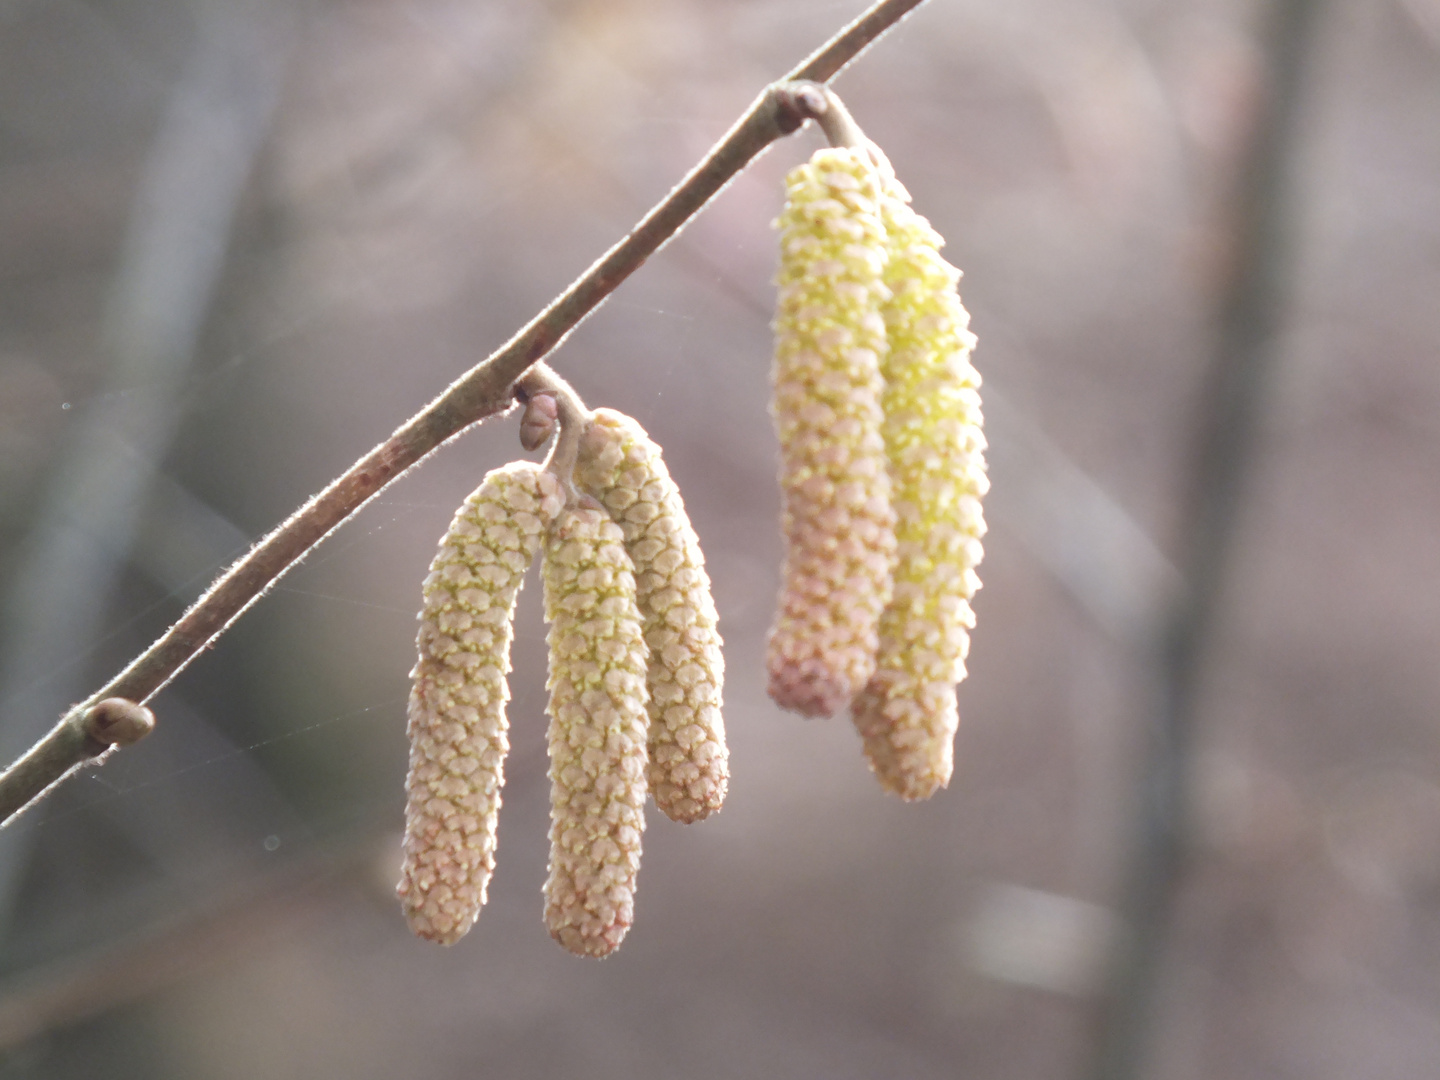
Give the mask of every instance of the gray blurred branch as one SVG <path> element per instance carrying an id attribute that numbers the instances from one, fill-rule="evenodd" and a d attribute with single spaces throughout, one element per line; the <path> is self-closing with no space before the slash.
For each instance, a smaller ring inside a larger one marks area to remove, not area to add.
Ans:
<path id="1" fill-rule="evenodd" d="M 69 719 L 102 698 L 116 697 L 143 703 L 161 689 L 305 554 L 392 481 L 470 425 L 510 408 L 515 381 L 557 346 L 593 310 L 773 141 L 800 128 L 807 113 L 785 84 L 797 80 L 826 81 L 924 0 L 880 0 L 762 95 L 678 186 L 574 283 L 492 355 L 467 372 L 415 416 L 304 505 L 225 572 L 171 629 L 100 690 L 70 711 L 44 739 L 63 739 Z M 163 426 L 164 418 L 147 411 L 145 421 Z"/>
<path id="2" fill-rule="evenodd" d="M 0 988 L 0 1056 L 41 1034 L 134 1001 L 204 970 L 226 964 L 293 926 L 333 908 L 337 893 L 353 893 L 367 884 L 367 873 L 381 846 L 375 838 L 382 834 L 387 855 L 392 837 L 372 827 L 361 827 L 325 842 L 307 856 L 258 870 L 253 866 L 232 868 L 229 879 L 190 911 L 158 922 L 137 923 L 120 940 L 89 948 L 80 955 L 37 965 L 35 970 L 7 979 Z M 173 882 L 168 880 L 139 897 L 154 911 L 173 898 Z"/>
<path id="3" fill-rule="evenodd" d="M 47 720 L 83 694 L 84 660 L 97 637 L 115 577 L 132 549 L 155 471 L 174 437 L 178 399 L 222 271 L 235 214 L 275 107 L 290 35 L 277 0 L 196 0 L 197 32 L 184 68 L 176 81 L 138 187 L 101 331 L 100 346 L 107 361 L 103 389 L 73 415 L 63 451 L 5 598 L 3 642 L 0 646 L 0 761 L 9 761 L 40 739 L 0 780 L 0 811 L 7 816 L 79 765 L 100 760 L 115 740 L 92 738 L 85 718 L 104 694 L 91 696 L 45 735 Z M 0 855 L 0 925 L 4 925 L 29 851 L 28 828 L 8 829 Z"/>
<path id="4" fill-rule="evenodd" d="M 988 377 L 985 388 L 986 425 L 990 444 L 987 454 L 995 487 L 990 499 L 998 520 L 1014 530 L 1016 538 L 1046 567 L 1081 609 L 1114 640 L 1138 655 L 1147 646 L 1159 612 L 1172 602 L 1180 587 L 1178 572 L 1135 518 L 1107 491 L 1048 438 L 1040 427 L 998 390 Z"/>
<path id="5" fill-rule="evenodd" d="M 1185 582 L 1156 630 L 1151 713 L 1135 842 L 1121 906 L 1128 933 L 1115 960 L 1089 1074 L 1095 1080 L 1126 1080 L 1143 1075 L 1149 1033 L 1187 847 L 1188 782 L 1194 742 L 1200 675 L 1221 596 L 1245 487 L 1251 472 L 1269 374 L 1277 353 L 1289 291 L 1294 147 L 1303 94 L 1303 69 L 1318 20 L 1319 0 L 1274 0 L 1263 42 L 1267 83 L 1258 102 L 1223 228 L 1228 258 L 1216 308 L 1216 338 L 1182 526 L 1180 565 Z"/>

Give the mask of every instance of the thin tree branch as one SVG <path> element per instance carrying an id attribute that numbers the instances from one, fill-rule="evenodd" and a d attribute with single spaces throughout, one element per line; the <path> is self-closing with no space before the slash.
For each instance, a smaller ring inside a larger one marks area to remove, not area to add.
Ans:
<path id="1" fill-rule="evenodd" d="M 920 5 L 925 0 L 883 0 L 869 8 L 786 76 L 785 81 L 808 80 L 818 82 L 829 82 L 874 41 Z"/>
<path id="2" fill-rule="evenodd" d="M 826 81 L 924 0 L 879 0 L 777 84 L 772 84 L 695 168 L 623 238 L 498 350 L 455 381 L 450 387 L 287 519 L 223 574 L 175 625 L 104 687 L 70 711 L 26 757 L 67 747 L 76 753 L 67 728 L 99 699 L 117 697 L 143 703 L 161 689 L 314 546 L 399 476 L 470 425 L 509 408 L 517 379 L 547 354 L 769 144 L 799 128 L 808 115 L 786 83 L 796 80 Z M 10 801 L 3 789 L 14 768 L 0 776 L 0 809 Z M 81 756 L 72 765 L 91 760 Z"/>

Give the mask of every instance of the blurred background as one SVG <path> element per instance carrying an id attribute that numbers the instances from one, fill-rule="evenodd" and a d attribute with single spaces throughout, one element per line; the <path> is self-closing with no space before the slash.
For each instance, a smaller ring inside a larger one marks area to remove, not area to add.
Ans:
<path id="1" fill-rule="evenodd" d="M 1130 936 L 1124 910 L 1153 712 L 1156 643 L 1192 532 L 1192 467 L 1234 254 L 1235 193 L 1267 72 L 1266 5 L 1236 0 L 931 0 L 834 83 L 948 243 L 980 343 L 994 488 L 954 781 L 928 803 L 902 806 L 871 779 L 848 721 L 804 722 L 767 702 L 761 661 L 780 560 L 774 442 L 767 411 L 773 233 L 783 175 L 821 143 L 812 129 L 775 146 L 586 323 L 552 359 L 590 402 L 633 413 L 663 446 L 706 550 L 726 641 L 732 788 L 723 814 L 688 828 L 651 813 L 634 929 L 603 963 L 569 957 L 545 933 L 544 629 L 535 587 L 522 595 L 511 685 L 512 754 L 489 906 L 464 942 L 445 950 L 410 936 L 393 896 L 403 811 L 404 709 L 421 578 L 455 507 L 486 470 L 521 455 L 513 415 L 465 435 L 366 507 L 153 701 L 159 730 L 0 832 L 0 1078 L 736 1077 L 1077 1078 L 1094 1069 L 1106 973 Z M 0 754 L 7 762 L 168 625 L 219 569 L 530 317 L 668 190 L 759 92 L 861 10 L 856 0 L 0 0 Z M 1258 419 L 1213 611 L 1199 646 L 1184 858 L 1143 1016 L 1145 1076 L 1378 1080 L 1431 1074 L 1440 1054 L 1440 0 L 1329 0 L 1312 26 L 1279 202 L 1292 229 L 1270 365 L 1252 393 Z"/>

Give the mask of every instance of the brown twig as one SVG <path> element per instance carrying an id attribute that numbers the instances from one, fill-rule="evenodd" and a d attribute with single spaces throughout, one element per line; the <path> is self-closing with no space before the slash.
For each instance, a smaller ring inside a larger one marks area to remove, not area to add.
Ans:
<path id="1" fill-rule="evenodd" d="M 0 812 L 6 820 L 54 783 L 55 777 L 36 788 L 29 761 L 70 761 L 60 775 L 93 759 L 78 747 L 71 731 L 94 702 L 112 696 L 143 703 L 161 689 L 312 548 L 396 478 L 470 425 L 509 408 L 517 379 L 552 350 L 621 283 L 772 142 L 798 129 L 810 115 L 788 84 L 796 80 L 826 81 L 924 0 L 879 0 L 779 82 L 771 85 L 689 174 L 622 239 L 499 349 L 451 384 L 445 391 L 286 520 L 220 576 L 179 621 L 105 686 L 73 708 L 35 747 L 0 776 Z"/>

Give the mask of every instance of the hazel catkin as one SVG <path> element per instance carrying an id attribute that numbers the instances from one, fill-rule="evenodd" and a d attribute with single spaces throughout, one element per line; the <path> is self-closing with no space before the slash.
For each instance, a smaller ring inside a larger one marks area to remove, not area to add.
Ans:
<path id="1" fill-rule="evenodd" d="M 564 500 L 558 480 L 530 462 L 516 462 L 491 472 L 457 511 L 426 577 L 407 727 L 410 743 L 403 867 L 397 892 L 414 933 L 446 945 L 458 942 L 478 917 L 494 865 L 495 829 L 508 742 L 505 708 L 514 604 L 525 573 Z"/>
<path id="2" fill-rule="evenodd" d="M 625 551 L 622 530 L 589 498 L 560 512 L 547 541 L 542 559 L 546 614 L 550 622 L 549 741 L 552 806 L 550 868 L 545 888 L 545 922 L 552 936 L 569 951 L 582 955 L 605 956 L 619 945 L 633 920 L 633 899 L 641 852 L 646 786 L 646 650 L 631 560 Z"/>
<path id="3" fill-rule="evenodd" d="M 787 199 L 781 218 L 772 410 L 781 450 L 782 526 L 786 545 L 781 596 L 767 651 L 770 696 L 781 706 L 809 716 L 833 716 L 864 686 L 874 672 L 880 614 L 889 599 L 895 547 L 894 526 L 881 425 L 881 364 L 888 348 L 881 306 L 889 292 L 882 278 L 886 261 L 885 233 L 878 206 L 880 178 L 867 155 L 858 149 L 823 149 L 786 177 Z"/>
<path id="4" fill-rule="evenodd" d="M 870 765 L 885 788 L 907 800 L 925 798 L 949 781 L 953 766 L 953 743 L 958 723 L 955 684 L 963 678 L 974 616 L 969 603 L 980 584 L 975 569 L 981 559 L 985 526 L 980 500 L 987 490 L 978 374 L 969 359 L 975 341 L 955 286 L 961 274 L 938 254 L 944 240 L 908 204 L 908 195 L 893 181 L 880 202 L 890 251 L 884 279 L 891 293 L 883 308 L 890 348 L 884 363 L 884 436 L 891 477 L 898 546 L 893 595 L 881 619 L 877 670 L 851 708 Z"/>
<path id="5" fill-rule="evenodd" d="M 637 421 L 612 409 L 597 409 L 581 442 L 576 481 L 603 503 L 623 531 L 627 552 L 633 560 L 638 600 L 649 657 L 647 683 L 649 697 L 648 786 L 658 808 L 673 820 L 690 824 L 721 808 L 728 784 L 728 755 L 721 709 L 724 666 L 716 611 L 701 549 L 678 488 L 666 468 L 660 450 Z"/>

